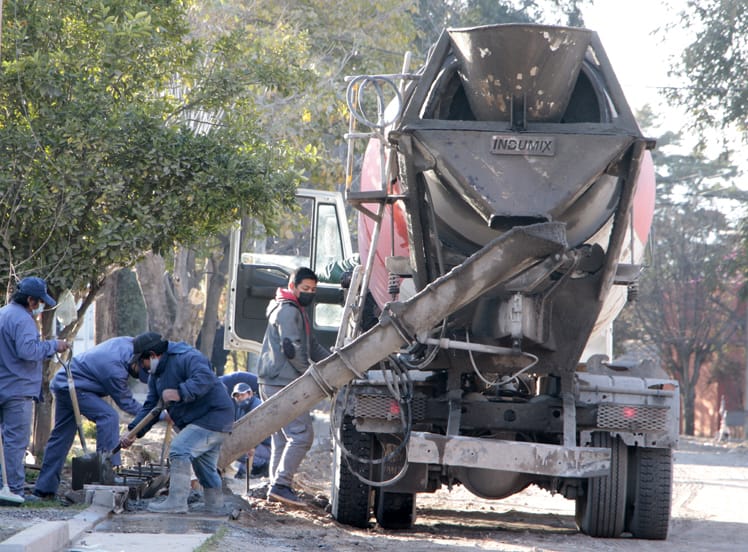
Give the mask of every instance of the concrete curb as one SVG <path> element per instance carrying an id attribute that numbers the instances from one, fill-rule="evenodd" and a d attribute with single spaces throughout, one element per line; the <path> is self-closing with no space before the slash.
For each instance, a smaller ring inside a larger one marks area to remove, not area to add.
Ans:
<path id="1" fill-rule="evenodd" d="M 90 530 L 109 515 L 110 509 L 99 506 L 92 506 L 66 521 L 49 521 L 29 527 L 0 543 L 0 552 L 52 552 L 62 550 L 70 545 L 70 543 L 78 538 L 85 532 Z"/>
<path id="2" fill-rule="evenodd" d="M 68 521 L 69 537 L 69 541 L 66 545 L 70 544 L 81 537 L 85 533 L 93 529 L 99 523 L 111 515 L 111 509 L 94 504 Z"/>

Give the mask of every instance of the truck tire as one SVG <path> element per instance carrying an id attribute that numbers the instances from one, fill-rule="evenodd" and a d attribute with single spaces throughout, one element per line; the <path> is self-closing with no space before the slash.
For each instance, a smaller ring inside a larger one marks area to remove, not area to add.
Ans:
<path id="1" fill-rule="evenodd" d="M 673 469 L 672 450 L 659 448 L 643 448 L 637 447 L 631 451 L 629 473 L 629 493 L 626 529 L 636 538 L 656 540 L 662 540 L 667 539 L 671 508 L 672 483 Z"/>
<path id="2" fill-rule="evenodd" d="M 376 493 L 376 501 L 375 516 L 378 523 L 382 528 L 386 529 L 397 530 L 410 529 L 416 521 L 416 497 L 415 493 L 386 492 L 380 489 Z"/>
<path id="3" fill-rule="evenodd" d="M 628 455 L 627 446 L 618 438 L 614 438 L 608 433 L 595 432 L 592 436 L 592 447 L 606 447 L 611 449 L 611 463 L 609 475 L 589 478 L 583 488 L 584 494 L 576 499 L 576 505 L 575 520 L 580 531 L 593 537 L 610 538 L 619 537 L 623 531 L 625 519 L 628 463 Z"/>
<path id="4" fill-rule="evenodd" d="M 360 528 L 368 528 L 371 514 L 371 499 L 372 491 L 371 486 L 367 485 L 361 481 L 350 471 L 349 466 L 359 469 L 361 475 L 368 479 L 370 478 L 371 464 L 363 464 L 351 458 L 346 462 L 341 448 L 336 441 L 334 446 L 333 457 L 332 514 L 338 522 Z M 350 417 L 345 416 L 339 433 L 342 444 L 352 455 L 363 458 L 371 458 L 373 446 L 373 438 L 371 434 L 361 433 L 356 430 Z"/>

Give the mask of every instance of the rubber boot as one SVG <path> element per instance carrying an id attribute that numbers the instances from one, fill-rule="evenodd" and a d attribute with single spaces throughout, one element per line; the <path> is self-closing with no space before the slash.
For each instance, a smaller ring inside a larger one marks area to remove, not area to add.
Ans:
<path id="1" fill-rule="evenodd" d="M 204 503 L 193 507 L 193 512 L 200 512 L 208 514 L 221 515 L 226 514 L 224 506 L 224 501 L 223 490 L 220 486 L 219 488 L 204 488 Z"/>
<path id="2" fill-rule="evenodd" d="M 169 492 L 166 500 L 159 503 L 152 503 L 147 506 L 148 511 L 160 513 L 184 513 L 188 512 L 188 505 L 187 501 L 191 488 L 190 484 L 191 476 L 191 465 L 189 460 L 184 458 L 176 458 L 171 461 L 170 472 Z"/>

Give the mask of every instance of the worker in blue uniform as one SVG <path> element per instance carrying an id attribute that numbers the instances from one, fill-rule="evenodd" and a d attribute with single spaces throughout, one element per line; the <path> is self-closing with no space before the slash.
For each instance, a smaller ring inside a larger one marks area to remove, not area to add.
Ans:
<path id="1" fill-rule="evenodd" d="M 25 476 L 24 457 L 30 438 L 30 431 L 34 402 L 40 399 L 42 388 L 42 362 L 57 353 L 66 351 L 69 347 L 65 340 L 52 339 L 42 340 L 35 317 L 45 308 L 54 308 L 57 302 L 49 295 L 45 280 L 37 277 L 27 277 L 20 281 L 8 304 L 0 309 L 0 423 L 4 448 L 4 457 L 7 479 L 4 483 L 13 493 L 30 501 L 38 499 L 31 493 L 25 493 Z"/>
<path id="2" fill-rule="evenodd" d="M 259 389 L 258 376 L 253 373 L 245 371 L 236 371 L 220 376 L 219 375 L 219 380 L 223 383 L 228 393 L 232 395 L 237 384 L 242 383 L 248 384 L 256 398 L 259 397 Z"/>
<path id="3" fill-rule="evenodd" d="M 105 399 L 109 396 L 122 411 L 134 416 L 141 410 L 142 404 L 134 399 L 128 383 L 129 377 L 138 378 L 145 383 L 149 374 L 140 370 L 138 363 L 129 364 L 133 351 L 133 337 L 124 336 L 110 339 L 73 358 L 70 364 L 74 387 L 81 415 L 96 423 L 96 448 L 99 453 L 108 453 L 119 443 L 119 415 Z M 77 428 L 66 371 L 63 366 L 55 375 L 50 385 L 55 397 L 55 425 L 46 446 L 41 470 L 33 492 L 37 497 L 50 498 L 56 494 L 65 460 L 75 437 Z M 120 466 L 120 456 L 118 452 L 110 458 L 113 466 Z"/>
<path id="4" fill-rule="evenodd" d="M 232 393 L 232 398 L 235 403 L 235 419 L 238 420 L 262 404 L 262 400 L 255 394 L 248 383 L 240 382 L 234 386 Z M 251 475 L 259 477 L 269 475 L 269 465 L 271 450 L 271 440 L 268 436 L 266 439 L 256 446 L 251 455 Z M 238 479 L 246 477 L 246 466 L 249 455 L 249 452 L 240 457 L 235 463 L 237 471 L 234 477 Z"/>

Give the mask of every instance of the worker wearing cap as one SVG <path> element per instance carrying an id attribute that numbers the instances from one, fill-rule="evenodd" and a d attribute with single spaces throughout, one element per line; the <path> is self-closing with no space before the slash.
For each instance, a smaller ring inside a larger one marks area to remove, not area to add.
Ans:
<path id="1" fill-rule="evenodd" d="M 240 479 L 246 477 L 246 464 L 251 454 L 251 475 L 256 476 L 268 475 L 269 471 L 269 465 L 271 441 L 269 437 L 255 447 L 253 451 L 244 455 L 237 460 L 238 465 L 235 478 Z M 254 393 L 252 388 L 248 383 L 240 382 L 235 385 L 232 392 L 232 397 L 235 403 L 235 420 L 238 420 L 262 404 L 261 399 Z"/>
<path id="2" fill-rule="evenodd" d="M 319 344 L 311 330 L 311 325 L 305 309 L 313 303 L 316 291 L 318 278 L 311 269 L 302 266 L 291 273 L 287 289 L 277 289 L 275 299 L 270 302 L 266 311 L 268 322 L 258 366 L 261 397 L 266 400 L 277 393 L 307 370 L 310 363 L 325 359 L 330 353 L 326 348 Z M 292 488 L 293 479 L 297 470 L 313 443 L 314 435 L 311 413 L 306 412 L 272 435 L 272 451 L 270 465 L 271 485 L 267 495 L 268 500 L 281 502 L 295 506 L 305 506 Z"/>
<path id="3" fill-rule="evenodd" d="M 247 371 L 239 370 L 218 377 L 225 387 L 226 387 L 227 393 L 231 394 L 237 384 L 242 383 L 248 384 L 256 396 L 259 396 L 259 390 L 258 377 L 256 374 Z"/>
<path id="4" fill-rule="evenodd" d="M 164 502 L 150 504 L 147 510 L 159 513 L 184 513 L 188 511 L 187 501 L 191 488 L 191 466 L 204 490 L 205 502 L 204 509 L 211 513 L 223 513 L 222 481 L 217 466 L 221 444 L 232 429 L 234 418 L 234 406 L 223 385 L 212 371 L 207 357 L 185 342 L 172 342 L 165 340 L 158 333 L 148 332 L 134 337 L 131 363 L 136 362 L 149 373 L 147 398 L 142 408 L 129 425 L 131 430 L 161 401 L 165 404 L 169 415 L 175 426 L 180 430 L 171 443 L 169 455 L 170 463 L 170 481 L 168 498 Z M 129 447 L 134 439 L 124 435 L 119 438 L 123 448 Z M 137 435 L 142 436 L 155 424 L 154 420 Z"/>
<path id="5" fill-rule="evenodd" d="M 104 398 L 110 397 L 120 409 L 135 417 L 143 405 L 134 398 L 128 383 L 129 376 L 146 383 L 149 375 L 135 363 L 129 364 L 133 353 L 133 338 L 128 335 L 107 340 L 73 358 L 70 365 L 74 388 L 81 415 L 96 423 L 96 447 L 98 453 L 106 453 L 114 449 L 119 442 L 119 416 L 115 410 Z M 77 426 L 66 369 L 62 366 L 49 385 L 55 396 L 55 424 L 45 449 L 42 467 L 34 489 L 34 495 L 43 498 L 50 498 L 55 495 L 59 486 L 61 472 L 77 431 Z M 118 452 L 110 458 L 112 466 L 120 466 L 120 456 Z"/>
<path id="6" fill-rule="evenodd" d="M 46 307 L 55 307 L 56 301 L 48 294 L 46 282 L 39 277 L 27 277 L 20 281 L 9 303 L 0 309 L 0 419 L 5 456 L 4 460 L 8 479 L 7 485 L 13 493 L 32 501 L 36 498 L 30 493 L 24 495 L 25 474 L 24 465 L 25 451 L 29 444 L 33 402 L 39 400 L 42 388 L 42 361 L 68 349 L 67 341 L 54 339 L 42 341 L 35 317 Z"/>

